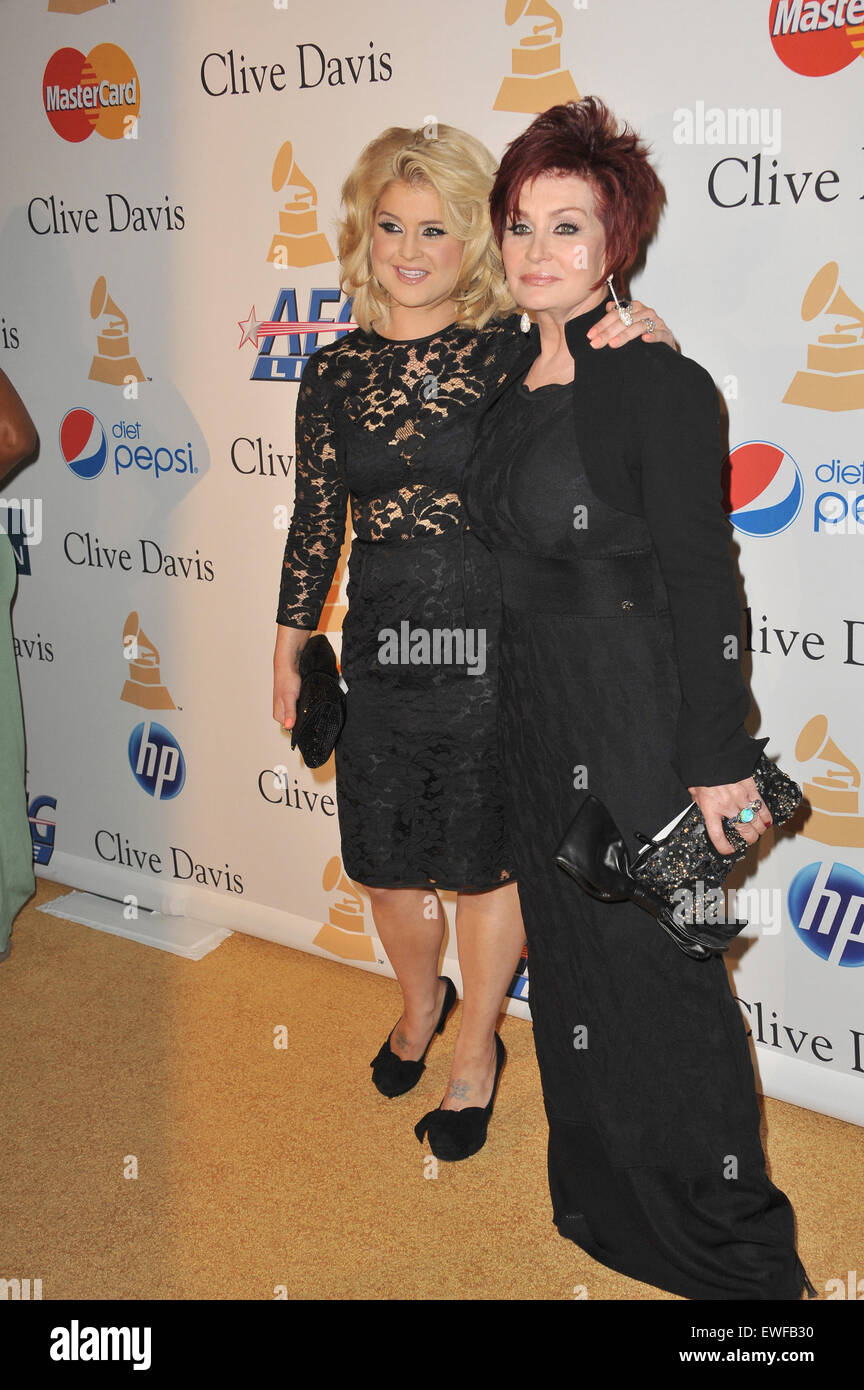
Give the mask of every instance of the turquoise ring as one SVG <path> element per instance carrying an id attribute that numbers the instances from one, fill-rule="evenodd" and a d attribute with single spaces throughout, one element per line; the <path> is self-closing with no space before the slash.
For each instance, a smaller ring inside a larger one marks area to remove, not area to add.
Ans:
<path id="1" fill-rule="evenodd" d="M 757 798 L 746 807 L 739 811 L 738 815 L 733 819 L 742 823 L 748 824 L 754 820 L 756 811 L 760 809 L 762 805 L 762 800 Z"/>

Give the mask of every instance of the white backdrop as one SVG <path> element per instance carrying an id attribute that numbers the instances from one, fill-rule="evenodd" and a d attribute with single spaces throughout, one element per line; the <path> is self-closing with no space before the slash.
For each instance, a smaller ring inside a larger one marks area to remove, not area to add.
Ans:
<path id="1" fill-rule="evenodd" d="M 688 354 L 706 365 L 727 400 L 737 553 L 751 616 L 748 666 L 767 750 L 806 785 L 813 812 L 797 837 L 783 836 L 748 878 L 750 924 L 730 961 L 766 1092 L 864 1124 L 864 809 L 861 805 L 864 481 L 860 435 L 864 390 L 864 283 L 860 261 L 862 0 L 822 10 L 800 1 L 588 0 L 582 3 L 349 0 L 182 0 L 3 0 L 5 79 L 0 97 L 4 169 L 0 239 L 0 361 L 28 405 L 42 438 L 39 458 L 6 486 L 7 520 L 22 570 L 14 615 L 28 742 L 28 782 L 38 873 L 80 887 L 388 971 L 363 891 L 343 878 L 331 767 L 310 773 L 270 717 L 271 663 L 280 564 L 293 493 L 293 410 L 304 353 L 331 338 L 267 333 L 260 324 L 351 317 L 338 291 L 334 228 L 341 182 L 362 145 L 385 127 L 441 120 L 470 129 L 497 154 L 539 108 L 594 92 L 651 140 L 669 204 L 634 292 L 661 310 Z M 345 591 L 335 587 L 325 617 L 336 644 Z M 93 86 L 106 106 L 71 105 Z M 445 968 L 459 977 L 452 934 Z"/>

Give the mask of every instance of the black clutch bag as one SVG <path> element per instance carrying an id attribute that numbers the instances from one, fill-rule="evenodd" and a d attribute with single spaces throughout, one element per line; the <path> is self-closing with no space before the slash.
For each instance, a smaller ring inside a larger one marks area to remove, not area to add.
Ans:
<path id="1" fill-rule="evenodd" d="M 301 685 L 297 701 L 295 723 L 292 730 L 291 743 L 292 750 L 298 748 L 307 767 L 314 768 L 323 765 L 331 755 L 344 723 L 346 707 L 345 695 L 340 684 L 335 652 L 324 634 L 316 634 L 308 640 L 300 656 L 299 669 Z"/>
<path id="2" fill-rule="evenodd" d="M 722 885 L 733 866 L 741 861 L 750 847 L 729 818 L 723 817 L 724 832 L 735 849 L 725 856 L 712 845 L 701 812 L 695 803 L 654 840 L 637 833 L 645 846 L 632 861 L 621 833 L 603 802 L 588 794 L 557 850 L 555 861 L 591 895 L 605 901 L 632 900 L 651 914 L 684 954 L 701 961 L 723 951 L 747 923 L 725 921 Z M 761 753 L 752 778 L 776 825 L 789 819 L 802 799 L 801 788 Z"/>

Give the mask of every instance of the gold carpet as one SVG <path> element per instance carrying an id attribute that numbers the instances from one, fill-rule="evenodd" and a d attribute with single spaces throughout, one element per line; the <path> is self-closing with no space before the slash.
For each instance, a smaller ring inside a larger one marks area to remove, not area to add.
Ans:
<path id="1" fill-rule="evenodd" d="M 68 890 L 39 879 L 37 895 L 15 921 L 12 955 L 0 968 L 0 1026 L 3 1049 L 0 1181 L 0 1278 L 41 1278 L 44 1299 L 273 1299 L 285 1290 L 289 1299 L 653 1300 L 673 1297 L 602 1268 L 558 1234 L 552 1224 L 545 1172 L 545 1121 L 529 1023 L 508 1017 L 500 1030 L 509 1052 L 486 1147 L 465 1163 L 441 1164 L 433 1177 L 411 1127 L 443 1094 L 455 1020 L 432 1046 L 420 1084 L 405 1097 L 388 1101 L 371 1086 L 369 1063 L 401 1011 L 396 982 L 238 933 L 198 963 L 39 913 L 34 907 Z M 771 1175 L 797 1207 L 799 1253 L 822 1298 L 828 1279 L 843 1278 L 862 1263 L 861 1128 L 770 1099 L 763 1104 Z M 273 1047 L 282 1028 L 286 1046 Z"/>

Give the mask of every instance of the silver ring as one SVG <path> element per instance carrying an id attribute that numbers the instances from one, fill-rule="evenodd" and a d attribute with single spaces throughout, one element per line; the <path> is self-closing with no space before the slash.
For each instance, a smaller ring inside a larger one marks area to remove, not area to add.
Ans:
<path id="1" fill-rule="evenodd" d="M 632 326 L 633 321 L 632 310 L 632 301 L 620 300 L 618 303 L 618 307 L 617 311 L 622 324 L 628 327 Z"/>
<path id="2" fill-rule="evenodd" d="M 646 331 L 650 333 L 654 333 L 656 325 L 654 318 L 649 318 L 645 320 L 646 326 Z"/>
<path id="3" fill-rule="evenodd" d="M 757 798 L 740 810 L 736 817 L 733 819 L 732 823 L 740 822 L 746 824 L 750 823 L 754 820 L 756 812 L 762 807 L 762 803 L 761 799 Z"/>

